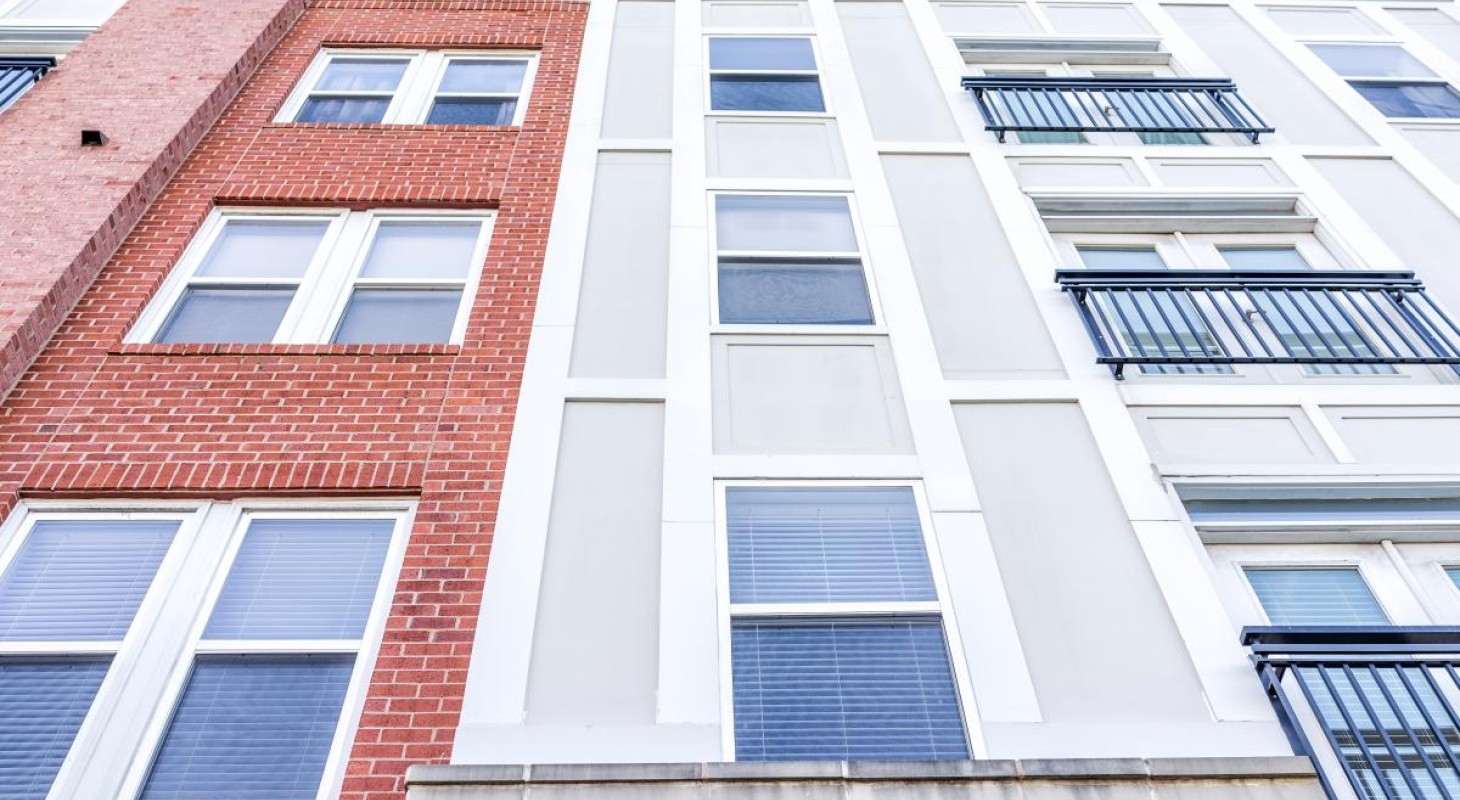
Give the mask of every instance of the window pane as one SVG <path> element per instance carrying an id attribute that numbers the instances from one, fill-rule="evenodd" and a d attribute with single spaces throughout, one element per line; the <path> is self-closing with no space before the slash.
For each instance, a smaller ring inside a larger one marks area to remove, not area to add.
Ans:
<path id="1" fill-rule="evenodd" d="M 527 69 L 527 62 L 519 60 L 468 60 L 454 59 L 448 63 L 439 91 L 449 93 L 514 93 L 520 91 Z"/>
<path id="2" fill-rule="evenodd" d="M 1346 77 L 1431 77 L 1435 74 L 1401 47 L 1394 45 L 1314 44 L 1309 47 L 1335 71 Z"/>
<path id="3" fill-rule="evenodd" d="M 1349 313 L 1333 294 L 1326 292 L 1262 292 L 1250 295 L 1262 318 L 1276 335 L 1284 351 L 1290 356 L 1303 358 L 1373 359 L 1380 355 L 1356 326 L 1358 317 Z M 1340 364 L 1305 364 L 1306 370 L 1314 374 L 1393 374 L 1393 367 L 1383 364 Z"/>
<path id="4" fill-rule="evenodd" d="M 190 288 L 185 291 L 177 306 L 155 339 L 160 343 L 222 342 L 227 343 L 267 343 L 272 341 L 296 291 L 294 287 L 282 288 Z"/>
<path id="5" fill-rule="evenodd" d="M 722 37 L 710 39 L 710 69 L 715 70 L 798 70 L 811 71 L 817 68 L 810 40 L 805 38 L 735 37 Z"/>
<path id="6" fill-rule="evenodd" d="M 1389 622 L 1357 570 L 1352 568 L 1291 569 L 1248 568 L 1243 571 L 1273 625 L 1385 625 Z"/>
<path id="7" fill-rule="evenodd" d="M 354 656 L 200 656 L 170 724 L 140 798 L 147 800 L 312 800 L 316 796 L 353 669 Z"/>
<path id="8" fill-rule="evenodd" d="M 195 274 L 205 277 L 298 279 L 302 277 L 316 254 L 329 225 L 325 220 L 280 221 L 276 220 L 228 220 Z"/>
<path id="9" fill-rule="evenodd" d="M 409 59 L 352 58 L 332 58 L 314 89 L 315 92 L 367 92 L 394 93 L 409 63 Z"/>
<path id="10" fill-rule="evenodd" d="M 716 217 L 718 245 L 719 250 L 856 252 L 858 248 L 849 206 L 844 196 L 721 195 L 716 200 Z"/>
<path id="11" fill-rule="evenodd" d="M 390 104 L 390 99 L 311 97 L 304 104 L 295 122 L 310 123 L 341 123 L 372 124 L 381 122 Z"/>
<path id="12" fill-rule="evenodd" d="M 1167 268 L 1165 263 L 1155 248 L 1107 248 L 1077 247 L 1077 252 L 1087 269 L 1153 270 L 1163 270 Z"/>
<path id="13" fill-rule="evenodd" d="M 1201 134 L 1184 132 L 1166 133 L 1143 132 L 1137 134 L 1140 141 L 1145 145 L 1203 145 L 1207 143 Z"/>
<path id="14" fill-rule="evenodd" d="M 363 634 L 380 581 L 394 526 L 390 520 L 254 520 L 250 525 L 203 636 L 214 639 L 359 639 Z"/>
<path id="15" fill-rule="evenodd" d="M 461 290 L 356 289 L 352 295 L 333 341 L 337 343 L 367 343 L 425 344 L 449 342 L 462 296 Z"/>
<path id="16" fill-rule="evenodd" d="M 1460 588 L 1460 567 L 1446 567 L 1445 571 L 1447 575 L 1458 588 Z"/>
<path id="17" fill-rule="evenodd" d="M 126 633 L 177 531 L 176 521 L 58 521 L 44 520 L 37 522 L 0 580 L 0 641 L 49 640 L 121 640 Z"/>
<path id="18" fill-rule="evenodd" d="M 1451 118 L 1460 116 L 1460 95 L 1448 85 L 1436 84 L 1382 85 L 1355 83 L 1353 87 L 1387 117 Z"/>
<path id="19" fill-rule="evenodd" d="M 517 105 L 517 100 L 502 99 L 440 98 L 434 101 L 426 122 L 430 124 L 493 125 L 507 126 L 512 125 Z"/>
<path id="20" fill-rule="evenodd" d="M 0 661 L 0 796 L 9 800 L 44 800 L 91 705 L 109 667 L 107 660 L 17 659 Z"/>
<path id="21" fill-rule="evenodd" d="M 716 75 L 711 78 L 711 110 L 741 111 L 823 112 L 826 108 L 817 76 L 775 75 Z"/>
<path id="22" fill-rule="evenodd" d="M 728 262 L 719 264 L 719 292 L 720 322 L 730 324 L 872 324 L 873 315 L 861 263 L 801 264 L 790 262 Z"/>
<path id="23" fill-rule="evenodd" d="M 480 221 L 432 222 L 386 221 L 379 224 L 362 272 L 363 278 L 443 279 L 466 279 L 474 266 L 472 258 L 481 230 Z"/>
<path id="24" fill-rule="evenodd" d="M 726 490 L 731 603 L 931 601 L 937 600 L 915 500 L 910 487 L 762 488 L 732 487 Z"/>
<path id="25" fill-rule="evenodd" d="M 848 760 L 933 760 L 970 758 L 941 624 L 935 620 L 893 620 L 863 623 L 779 624 L 768 622 L 737 622 L 731 631 L 736 758 L 743 761 Z"/>
<path id="26" fill-rule="evenodd" d="M 1295 247 L 1225 248 L 1219 248 L 1219 252 L 1229 267 L 1238 270 L 1309 270 L 1310 266 Z"/>
<path id="27" fill-rule="evenodd" d="M 1086 142 L 1083 134 L 1076 132 L 1046 131 L 1020 131 L 1013 134 L 1017 137 L 1017 142 L 1023 144 L 1078 144 Z"/>

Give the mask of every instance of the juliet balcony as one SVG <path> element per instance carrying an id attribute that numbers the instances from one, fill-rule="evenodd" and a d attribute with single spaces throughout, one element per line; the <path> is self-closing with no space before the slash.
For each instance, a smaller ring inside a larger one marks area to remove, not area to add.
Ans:
<path id="1" fill-rule="evenodd" d="M 1253 627 L 1242 630 L 1242 643 L 1249 647 L 1259 677 L 1297 753 L 1311 757 L 1329 797 L 1337 800 L 1453 800 L 1460 797 L 1460 675 L 1460 627 Z"/>
<path id="2" fill-rule="evenodd" d="M 1231 372 L 1234 364 L 1300 364 L 1312 374 L 1392 374 L 1396 365 L 1460 365 L 1460 326 L 1430 298 L 1412 272 L 1368 271 L 1060 270 L 1055 281 L 1069 294 L 1102 363 L 1120 380 L 1130 364 L 1149 374 L 1209 374 Z"/>
<path id="3" fill-rule="evenodd" d="M 1192 78 L 1067 78 L 1033 77 L 965 77 L 961 85 L 974 96 L 988 129 L 1003 143 L 1008 132 L 1178 134 L 1226 133 L 1243 135 L 1256 144 L 1261 134 L 1275 131 L 1240 95 L 1233 81 L 1226 79 Z"/>

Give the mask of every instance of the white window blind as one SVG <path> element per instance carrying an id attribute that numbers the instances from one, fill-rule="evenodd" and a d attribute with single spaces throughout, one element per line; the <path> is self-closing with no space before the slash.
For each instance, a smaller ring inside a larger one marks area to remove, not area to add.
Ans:
<path id="1" fill-rule="evenodd" d="M 115 641 L 123 638 L 178 528 L 175 521 L 79 521 L 43 520 L 36 523 L 0 579 L 0 641 Z"/>
<path id="2" fill-rule="evenodd" d="M 394 526 L 393 520 L 256 520 L 250 525 L 204 634 L 207 639 L 357 639 L 362 637 L 373 603 Z"/>
<path id="3" fill-rule="evenodd" d="M 727 504 L 731 599 L 733 603 L 924 601 L 937 600 L 915 501 L 910 487 L 756 488 L 728 487 Z"/>
<path id="4" fill-rule="evenodd" d="M 109 666 L 109 658 L 44 658 L 0 659 L 0 798 L 7 800 L 44 800 L 92 703 Z"/>
<path id="5" fill-rule="evenodd" d="M 802 624 L 752 621 L 736 622 L 732 631 L 736 757 L 748 761 L 840 760 L 918 760 L 967 759 L 969 755 L 942 626 L 938 619 L 875 621 L 833 621 Z"/>
<path id="6" fill-rule="evenodd" d="M 272 655 L 200 656 L 142 791 L 142 800 L 311 800 L 316 798 L 356 656 Z"/>
<path id="7" fill-rule="evenodd" d="M 1356 568 L 1248 568 L 1243 571 L 1273 625 L 1387 625 L 1389 621 Z"/>

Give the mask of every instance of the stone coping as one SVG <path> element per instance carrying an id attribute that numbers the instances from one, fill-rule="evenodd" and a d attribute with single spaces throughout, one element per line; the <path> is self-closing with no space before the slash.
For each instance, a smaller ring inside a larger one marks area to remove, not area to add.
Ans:
<path id="1" fill-rule="evenodd" d="M 1246 757 L 1123 759 L 1046 759 L 910 762 L 741 762 L 715 763 L 483 765 L 417 765 L 409 768 L 405 779 L 408 787 L 485 785 L 683 783 L 874 781 L 923 782 L 1001 782 L 1027 780 L 1276 780 L 1313 779 L 1317 775 L 1307 757 Z"/>

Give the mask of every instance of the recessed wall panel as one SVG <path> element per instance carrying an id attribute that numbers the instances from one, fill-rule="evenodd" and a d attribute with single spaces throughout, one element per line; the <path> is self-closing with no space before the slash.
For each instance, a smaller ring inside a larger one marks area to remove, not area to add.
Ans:
<path id="1" fill-rule="evenodd" d="M 994 3 L 963 0 L 953 0 L 948 2 L 937 2 L 933 4 L 934 10 L 946 33 L 953 34 L 1001 34 L 1040 33 L 1041 28 L 1025 3 Z"/>
<path id="2" fill-rule="evenodd" d="M 1331 463 L 1334 459 L 1299 407 L 1164 407 L 1132 407 L 1131 411 L 1153 459 L 1159 464 L 1254 464 Z"/>
<path id="3" fill-rule="evenodd" d="M 1267 13 L 1285 32 L 1297 36 L 1361 36 L 1383 34 L 1383 30 L 1373 23 L 1356 8 L 1270 8 Z"/>
<path id="4" fill-rule="evenodd" d="M 889 155 L 882 160 L 899 222 L 944 374 L 951 378 L 968 378 L 1001 374 L 1058 378 L 1063 373 L 1058 356 L 987 194 L 983 190 L 971 160 L 965 156 Z"/>
<path id="5" fill-rule="evenodd" d="M 1460 464 L 1460 407 L 1331 407 L 1325 409 L 1351 453 L 1362 463 L 1431 464 Z"/>
<path id="6" fill-rule="evenodd" d="M 942 89 L 938 84 L 902 2 L 868 2 L 858 1 L 836 3 L 857 79 L 875 137 L 880 141 L 955 141 L 960 138 Z"/>
<path id="7" fill-rule="evenodd" d="M 1135 6 L 1124 4 L 1055 4 L 1047 3 L 1042 5 L 1042 9 L 1057 33 L 1067 35 L 1150 35 L 1151 29 Z"/>
<path id="8" fill-rule="evenodd" d="M 1444 11 L 1437 9 L 1409 8 L 1389 8 L 1388 12 L 1422 36 L 1452 59 L 1460 60 L 1460 22 Z"/>
<path id="9" fill-rule="evenodd" d="M 1292 184 L 1276 165 L 1266 160 L 1254 161 L 1178 159 L 1152 160 L 1152 166 L 1156 171 L 1163 185 L 1177 187 L 1219 187 L 1230 188 L 1287 186 Z"/>
<path id="10" fill-rule="evenodd" d="M 1010 159 L 1021 187 L 1098 187 L 1143 186 L 1148 184 L 1131 159 L 1106 159 L 1095 161 L 1082 161 L 1020 158 Z"/>
<path id="11" fill-rule="evenodd" d="M 654 723 L 658 677 L 658 640 L 663 439 L 663 408 L 661 404 L 569 402 L 565 406 L 529 676 L 526 715 L 528 725 Z"/>
<path id="12" fill-rule="evenodd" d="M 583 262 L 583 271 L 570 371 L 572 377 L 617 378 L 660 378 L 664 377 L 668 277 L 670 158 L 668 153 L 600 153 Z"/>
<path id="13" fill-rule="evenodd" d="M 601 134 L 605 138 L 668 138 L 671 134 L 672 120 L 673 36 L 674 4 L 668 0 L 620 0 L 615 7 L 609 62 L 606 78 Z"/>
<path id="14" fill-rule="evenodd" d="M 1138 723 L 1211 721 L 1190 659 L 1113 486 L 1081 410 L 1076 404 L 997 404 L 955 404 L 955 415 L 1045 723 Z"/>
<path id="15" fill-rule="evenodd" d="M 812 24 L 808 4 L 803 1 L 755 0 L 706 0 L 703 4 L 703 24 L 707 27 L 748 28 L 785 28 L 804 27 Z"/>
<path id="16" fill-rule="evenodd" d="M 885 338 L 836 339 L 810 338 L 772 342 L 722 337 L 715 341 L 715 449 L 720 453 L 766 454 L 908 453 L 912 447 L 897 379 Z"/>
<path id="17" fill-rule="evenodd" d="M 835 120 L 755 120 L 709 117 L 707 121 L 707 165 L 710 176 L 740 178 L 754 177 L 777 178 L 843 178 L 848 175 L 837 126 Z"/>
<path id="18" fill-rule="evenodd" d="M 1460 126 L 1452 127 L 1437 127 L 1426 125 L 1413 126 L 1397 125 L 1398 129 L 1406 139 L 1423 153 L 1451 179 L 1460 181 Z"/>

